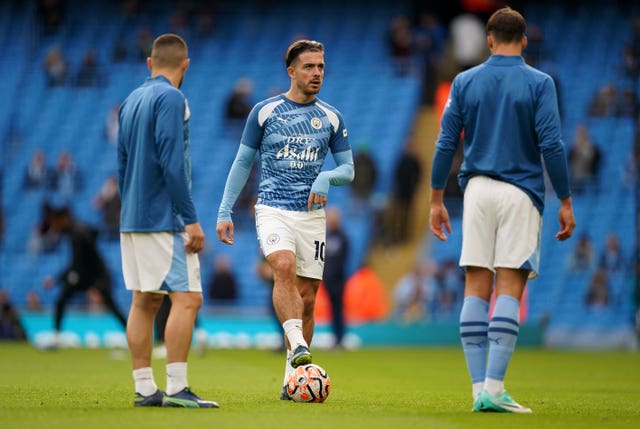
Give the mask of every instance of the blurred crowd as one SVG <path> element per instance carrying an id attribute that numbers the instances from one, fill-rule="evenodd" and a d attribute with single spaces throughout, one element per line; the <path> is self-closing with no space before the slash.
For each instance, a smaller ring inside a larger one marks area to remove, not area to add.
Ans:
<path id="1" fill-rule="evenodd" d="M 390 17 L 387 33 L 383 35 L 395 78 L 418 78 L 422 80 L 421 104 L 432 107 L 440 84 L 451 80 L 457 73 L 483 62 L 489 54 L 485 41 L 484 24 L 491 12 L 507 3 L 499 0 L 463 0 L 451 2 L 413 1 L 410 12 Z M 455 260 L 447 259 L 437 263 L 428 258 L 420 259 L 395 285 L 382 285 L 382 292 L 366 293 L 367 283 L 360 280 L 376 278 L 365 261 L 360 261 L 358 272 L 342 275 L 335 288 L 327 292 L 334 313 L 349 320 L 365 317 L 393 317 L 403 321 L 426 320 L 452 320 L 456 318 L 463 298 L 464 274 Z M 389 190 L 383 187 L 374 143 L 364 138 L 352 140 L 356 178 L 350 187 L 348 206 L 341 208 L 343 216 L 372 220 L 371 246 L 393 247 L 405 243 L 416 234 L 411 228 L 416 213 L 424 213 L 414 204 L 420 182 L 426 179 L 428 168 L 417 154 L 416 145 L 423 144 L 410 138 L 396 143 L 401 149 L 393 167 Z M 612 82 L 603 82 L 586 106 L 584 119 L 571 130 L 566 130 L 568 159 L 573 192 L 576 196 L 607 192 L 600 188 L 602 167 L 607 143 L 593 139 L 589 124 L 591 119 L 604 117 L 633 118 L 640 122 L 637 91 L 640 81 L 640 17 L 633 21 L 628 43 L 621 52 L 619 78 Z M 142 0 L 120 0 L 119 9 L 125 21 L 136 25 L 125 26 L 108 54 L 89 47 L 77 62 L 70 60 L 64 46 L 53 45 L 42 58 L 43 76 L 48 87 L 98 88 L 108 84 L 107 63 L 142 63 L 149 54 L 154 35 L 151 26 L 141 24 L 150 4 Z M 51 227 L 50 216 L 59 206 L 72 204 L 78 193 L 85 190 L 87 176 L 91 174 L 90 166 L 76 165 L 74 153 L 65 149 L 54 155 L 43 146 L 34 152 L 28 165 L 24 166 L 23 192 L 41 192 L 43 196 L 40 218 L 25 241 L 28 251 L 34 256 L 59 251 L 62 241 L 60 233 Z M 636 273 L 638 269 L 634 255 L 623 254 L 618 235 L 611 233 L 602 248 L 597 248 L 586 233 L 576 238 L 574 251 L 565 266 L 573 273 L 587 273 L 588 285 L 583 301 L 587 307 L 611 306 L 610 278 L 621 273 Z M 219 0 L 182 1 L 173 2 L 167 30 L 183 35 L 187 40 L 215 37 Z M 234 266 L 226 255 L 210 253 L 205 290 L 211 305 L 233 305 L 241 298 Z M 91 189 L 93 205 L 99 216 L 98 232 L 101 240 L 118 240 L 120 204 L 116 175 L 110 174 L 98 189 Z M 227 136 L 239 138 L 246 117 L 256 100 L 253 80 L 240 75 L 224 101 L 223 116 Z M 558 89 L 559 107 L 563 111 L 563 84 L 557 76 L 552 41 L 546 40 L 542 29 L 532 21 L 527 31 L 526 62 L 552 75 Z M 43 35 L 56 34 L 64 29 L 68 3 L 63 0 L 37 0 L 37 14 Z M 256 166 L 238 201 L 234 215 L 239 228 L 251 228 L 259 174 Z M 24 335 L 7 292 L 1 292 L 2 337 Z M 445 192 L 451 215 L 455 217 L 461 214 L 462 195 L 456 180 L 462 158 L 458 152 Z M 637 127 L 635 150 L 624 169 L 622 182 L 637 189 L 640 149 L 640 127 Z M 104 113 L 104 139 L 111 151 L 117 143 L 119 103 Z M 374 297 L 381 293 L 392 300 L 381 298 L 371 306 L 370 316 L 354 315 L 358 310 L 352 308 L 358 296 Z M 39 311 L 42 307 L 36 290 L 29 290 L 27 302 L 30 310 Z M 103 308 L 100 296 L 89 291 L 84 302 L 89 308 Z M 272 282 L 264 266 L 256 267 L 256 277 L 268 285 Z M 0 206 L 0 241 L 4 230 L 3 211 Z M 338 339 L 344 329 L 339 322 L 335 328 Z M 509 2 L 512 7 L 519 8 L 523 2 Z M 269 1 L 262 1 L 262 7 L 268 7 Z M 335 260 L 345 262 L 348 255 Z"/>

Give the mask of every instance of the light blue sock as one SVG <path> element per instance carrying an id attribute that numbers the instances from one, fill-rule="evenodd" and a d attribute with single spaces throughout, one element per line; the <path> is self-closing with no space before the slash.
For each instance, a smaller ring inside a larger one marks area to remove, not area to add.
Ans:
<path id="1" fill-rule="evenodd" d="M 483 383 L 485 376 L 487 357 L 487 333 L 489 325 L 488 320 L 489 303 L 481 298 L 473 296 L 468 296 L 464 300 L 460 316 L 460 335 L 468 370 L 473 383 Z"/>
<path id="2" fill-rule="evenodd" d="M 500 295 L 496 300 L 493 315 L 489 327 L 488 337 L 489 343 L 489 349 L 487 373 L 486 377 L 496 380 L 504 380 L 508 365 L 516 345 L 519 329 L 519 315 L 520 303 L 516 298 L 506 295 Z"/>

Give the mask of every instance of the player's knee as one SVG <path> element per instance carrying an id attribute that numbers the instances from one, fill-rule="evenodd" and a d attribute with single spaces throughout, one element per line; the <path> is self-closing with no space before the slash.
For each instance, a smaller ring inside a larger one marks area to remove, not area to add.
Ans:
<path id="1" fill-rule="evenodd" d="M 308 316 L 310 313 L 311 315 L 314 313 L 315 301 L 316 300 L 315 293 L 308 292 L 306 293 L 302 293 L 303 309 L 303 313 Z"/>
<path id="2" fill-rule="evenodd" d="M 180 292 L 176 292 L 171 295 L 172 304 L 172 308 L 178 309 L 182 311 L 186 311 L 197 312 L 203 304 L 203 297 L 201 293 L 191 292 L 186 293 Z"/>
<path id="3" fill-rule="evenodd" d="M 296 267 L 295 260 L 288 258 L 281 257 L 271 261 L 271 264 L 274 275 L 277 278 L 292 278 L 295 274 Z"/>
<path id="4" fill-rule="evenodd" d="M 153 293 L 146 293 L 138 292 L 134 294 L 133 301 L 133 305 L 139 308 L 144 310 L 157 311 L 160 307 L 162 303 L 164 296 L 163 294 Z"/>

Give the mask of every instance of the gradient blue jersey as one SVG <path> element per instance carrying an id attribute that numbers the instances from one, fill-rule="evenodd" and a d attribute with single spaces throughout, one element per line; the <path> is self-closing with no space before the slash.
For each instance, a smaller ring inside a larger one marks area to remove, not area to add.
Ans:
<path id="1" fill-rule="evenodd" d="M 478 174 L 516 185 L 527 194 L 541 214 L 544 207 L 544 185 L 542 156 L 557 196 L 562 200 L 570 195 L 566 155 L 561 136 L 561 127 L 555 87 L 550 76 L 526 65 L 522 56 L 509 56 L 493 55 L 484 63 L 457 75 L 453 82 L 449 98 L 442 117 L 440 134 L 437 141 L 432 174 L 432 188 L 444 189 L 461 133 L 464 129 L 464 160 L 458 177 L 460 186 L 464 190 L 469 179 Z"/>
<path id="2" fill-rule="evenodd" d="M 286 210 L 299 211 L 306 211 L 312 185 L 320 172 L 329 149 L 334 154 L 351 150 L 343 118 L 337 109 L 317 99 L 308 104 L 300 104 L 287 99 L 283 94 L 260 102 L 252 110 L 248 117 L 240 144 L 259 150 L 261 165 L 261 178 L 257 203 Z"/>
<path id="3" fill-rule="evenodd" d="M 197 218 L 191 194 L 191 171 L 189 131 L 189 111 L 186 99 L 182 92 L 172 86 L 167 78 L 162 75 L 153 78 L 149 78 L 129 95 L 121 105 L 119 115 L 118 158 L 119 179 L 118 183 L 122 201 L 120 231 L 127 232 L 184 231 L 184 225 L 196 222 Z"/>

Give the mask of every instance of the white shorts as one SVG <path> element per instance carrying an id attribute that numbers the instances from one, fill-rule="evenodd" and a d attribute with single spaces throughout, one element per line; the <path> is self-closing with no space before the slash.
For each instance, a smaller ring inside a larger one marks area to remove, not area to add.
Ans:
<path id="1" fill-rule="evenodd" d="M 495 272 L 495 268 L 506 268 L 530 270 L 529 279 L 537 277 L 539 266 L 542 222 L 540 214 L 526 193 L 514 185 L 484 176 L 475 176 L 468 182 L 464 195 L 462 246 L 460 266 L 464 267 L 471 266 L 487 268 Z"/>
<path id="2" fill-rule="evenodd" d="M 290 250 L 296 255 L 296 275 L 316 279 L 322 279 L 323 274 L 326 231 L 325 213 L 324 209 L 303 212 L 284 210 L 264 205 L 256 205 L 255 209 L 257 236 L 262 251 L 265 256 L 280 250 Z"/>
<path id="3" fill-rule="evenodd" d="M 187 233 L 169 232 L 157 232 L 143 233 L 131 232 L 120 234 L 123 276 L 127 290 L 162 293 L 177 292 L 202 292 L 199 260 L 197 254 L 187 253 L 184 247 L 187 237 Z"/>

